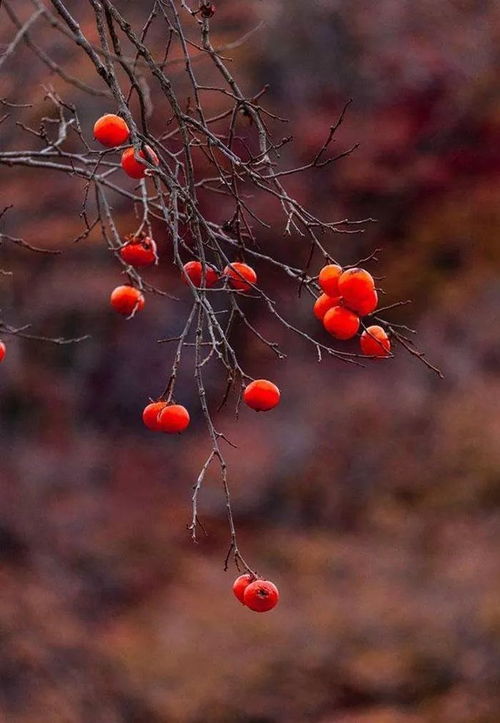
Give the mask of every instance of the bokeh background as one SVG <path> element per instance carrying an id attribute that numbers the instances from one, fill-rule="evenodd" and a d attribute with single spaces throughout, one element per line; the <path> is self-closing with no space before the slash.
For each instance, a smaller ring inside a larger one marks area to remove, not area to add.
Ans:
<path id="1" fill-rule="evenodd" d="M 3 227 L 41 247 L 66 249 L 62 256 L 43 256 L 6 244 L 0 248 L 0 266 L 15 273 L 0 278 L 2 318 L 12 324 L 32 323 L 33 333 L 72 336 L 89 332 L 93 338 L 71 348 L 8 337 L 8 354 L 0 371 L 0 719 L 9 723 L 494 723 L 500 719 L 500 353 L 498 326 L 500 298 L 500 7 L 496 0 L 350 0 L 219 0 L 212 26 L 220 46 L 249 37 L 231 50 L 235 72 L 249 93 L 269 82 L 268 105 L 291 122 L 277 131 L 296 140 L 283 151 L 283 163 L 298 164 L 310 159 L 348 98 L 354 99 L 334 144 L 339 153 L 359 141 L 359 150 L 320 173 L 290 179 L 289 188 L 319 215 L 335 219 L 374 217 L 364 233 L 334 236 L 330 249 L 345 264 L 380 247 L 377 275 L 384 276 L 385 302 L 413 298 L 413 305 L 393 312 L 390 318 L 418 329 L 418 346 L 445 372 L 444 382 L 398 348 L 395 360 L 354 368 L 329 359 L 318 365 L 312 350 L 271 322 L 260 304 L 248 310 L 259 330 L 284 344 L 289 359 L 279 362 L 240 329 L 238 346 L 250 374 L 274 379 L 284 392 L 281 406 L 268 415 L 222 413 L 219 424 L 239 447 L 227 453 L 241 547 L 260 572 L 280 585 L 281 605 L 269 615 L 253 615 L 232 598 L 233 571 L 222 571 L 228 541 L 223 496 L 214 470 L 201 497 L 201 515 L 208 534 L 193 546 L 188 535 L 191 487 L 209 446 L 189 368 L 182 376 L 178 399 L 192 410 L 193 426 L 182 438 L 165 438 L 143 429 L 140 414 L 147 398 L 162 391 L 173 352 L 155 340 L 180 332 L 190 296 L 172 268 L 168 229 L 156 228 L 162 264 L 147 277 L 180 297 L 179 303 L 151 297 L 143 314 L 126 323 L 108 308 L 109 291 L 123 279 L 116 261 L 97 234 L 77 245 L 69 243 L 81 228 L 82 183 L 61 175 L 0 167 L 0 204 L 15 203 Z M 76 106 L 88 138 L 95 118 L 112 109 L 104 98 L 81 95 L 20 49 L 2 68 L 0 96 L 33 107 L 13 110 L 0 129 L 3 149 L 34 145 L 15 121 L 35 127 L 51 109 L 44 97 L 49 85 Z M 288 315 L 309 332 L 321 335 L 307 298 L 263 267 L 260 276 Z M 33 27 L 46 49 L 74 75 L 97 84 L 79 54 L 41 24 Z M 283 239 L 281 217 L 259 239 L 262 250 L 304 263 L 308 250 L 299 239 Z M 116 199 L 122 234 L 134 228 L 132 211 Z M 86 4 L 69 2 L 92 38 Z M 151 3 L 116 3 L 139 18 Z M 0 29 L 0 42 L 7 43 L 15 31 L 4 14 Z M 210 386 L 217 402 L 225 384 L 214 368 Z M 168 116 L 159 99 L 154 123 L 160 128 Z M 206 213 L 223 214 L 226 209 L 207 199 Z M 16 0 L 13 5 L 23 18 L 32 4 Z M 261 212 L 275 213 L 263 199 L 254 199 Z M 254 132 L 241 119 L 241 134 Z"/>

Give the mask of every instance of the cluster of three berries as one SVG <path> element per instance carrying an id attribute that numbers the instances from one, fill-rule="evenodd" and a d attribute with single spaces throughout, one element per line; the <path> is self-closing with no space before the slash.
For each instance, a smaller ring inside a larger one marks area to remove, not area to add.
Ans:
<path id="1" fill-rule="evenodd" d="M 256 283 L 257 277 L 255 271 L 245 263 L 239 262 L 233 262 L 224 269 L 222 276 L 212 267 L 207 265 L 203 266 L 199 261 L 192 261 L 184 264 L 182 275 L 184 283 L 189 283 L 188 278 L 193 285 L 199 288 L 203 286 L 207 288 L 214 286 L 221 278 L 227 278 L 231 287 L 240 291 L 247 291 Z M 153 264 L 157 258 L 155 242 L 148 237 L 138 236 L 127 242 L 120 250 L 121 257 L 128 264 L 135 267 L 143 267 Z M 129 316 L 143 309 L 145 304 L 144 296 L 140 290 L 130 285 L 122 285 L 114 289 L 110 297 L 110 303 L 114 310 L 125 316 Z"/>
<path id="2" fill-rule="evenodd" d="M 153 431 L 159 431 L 169 433 L 182 433 L 190 424 L 190 415 L 184 406 L 176 404 L 170 404 L 161 400 L 149 404 L 144 408 L 142 417 L 146 427 Z M 280 397 L 280 392 L 277 386 L 268 380 L 260 379 L 252 382 L 245 387 L 243 394 L 243 399 L 247 406 L 257 411 L 269 411 L 279 403 Z"/>

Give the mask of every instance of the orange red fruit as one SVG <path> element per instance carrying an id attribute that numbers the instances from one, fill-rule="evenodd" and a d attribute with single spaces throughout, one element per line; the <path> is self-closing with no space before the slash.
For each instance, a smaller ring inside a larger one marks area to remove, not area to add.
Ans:
<path id="1" fill-rule="evenodd" d="M 247 291 L 252 288 L 252 285 L 255 285 L 257 281 L 257 275 L 253 268 L 242 262 L 233 262 L 224 268 L 224 274 L 228 279 L 231 286 L 235 289 L 243 291 Z"/>
<path id="2" fill-rule="evenodd" d="M 322 268 L 319 274 L 318 282 L 323 292 L 329 296 L 335 297 L 340 295 L 339 288 L 339 279 L 342 273 L 342 268 L 336 264 L 328 264 Z"/>
<path id="3" fill-rule="evenodd" d="M 131 286 L 123 285 L 115 288 L 111 294 L 110 299 L 111 305 L 115 311 L 125 316 L 129 316 L 136 312 L 143 309 L 145 302 L 144 295 L 136 288 Z"/>
<path id="4" fill-rule="evenodd" d="M 243 393 L 243 400 L 249 407 L 257 411 L 267 411 L 272 409 L 277 406 L 280 400 L 280 392 L 277 386 L 268 380 L 260 379 L 252 382 L 246 387 Z"/>
<path id="5" fill-rule="evenodd" d="M 144 409 L 142 415 L 143 421 L 146 427 L 154 431 L 161 431 L 158 421 L 158 417 L 160 412 L 167 406 L 166 402 L 161 401 L 148 404 Z"/>
<path id="6" fill-rule="evenodd" d="M 361 334 L 360 341 L 362 353 L 368 356 L 378 357 L 382 358 L 390 355 L 391 347 L 391 343 L 386 331 L 380 326 L 374 325 L 369 327 Z"/>
<path id="7" fill-rule="evenodd" d="M 250 583 L 255 579 L 253 575 L 248 573 L 240 575 L 234 582 L 233 585 L 233 592 L 237 599 L 244 605 L 244 594 L 245 590 Z"/>
<path id="8" fill-rule="evenodd" d="M 358 313 L 359 316 L 365 316 L 373 312 L 378 307 L 378 295 L 376 289 L 373 288 L 364 296 L 346 305 L 352 310 Z"/>
<path id="9" fill-rule="evenodd" d="M 215 269 L 208 265 L 205 266 L 204 273 L 204 280 L 203 277 L 203 267 L 201 262 L 197 261 L 191 261 L 183 265 L 183 271 L 182 278 L 184 283 L 188 283 L 186 276 L 190 279 L 194 286 L 200 287 L 204 284 L 208 288 L 209 288 L 215 285 L 219 279 L 219 275 Z"/>
<path id="10" fill-rule="evenodd" d="M 279 592 L 276 586 L 270 581 L 257 579 L 246 586 L 243 595 L 243 603 L 250 609 L 256 612 L 265 612 L 270 610 L 278 604 L 279 600 Z"/>
<path id="11" fill-rule="evenodd" d="M 313 311 L 317 319 L 322 320 L 329 309 L 340 304 L 341 297 L 334 297 L 328 296 L 325 292 L 317 298 L 313 307 Z"/>
<path id="12" fill-rule="evenodd" d="M 175 404 L 167 405 L 158 413 L 158 430 L 167 433 L 181 433 L 189 426 L 190 420 L 190 416 L 187 410 L 184 406 Z"/>
<path id="13" fill-rule="evenodd" d="M 351 308 L 362 302 L 375 287 L 374 279 L 366 270 L 359 268 L 352 268 L 343 272 L 339 278 L 338 283 L 339 294 L 343 297 L 345 304 Z"/>
<path id="14" fill-rule="evenodd" d="M 325 328 L 331 335 L 340 340 L 346 340 L 352 338 L 359 331 L 360 321 L 358 315 L 346 308 L 341 306 L 335 306 L 326 312 L 323 318 L 323 323 Z"/>
<path id="15" fill-rule="evenodd" d="M 120 248 L 120 256 L 126 263 L 136 267 L 141 267 L 148 266 L 154 263 L 157 257 L 156 252 L 156 244 L 153 239 L 146 236 L 137 236 Z"/>
<path id="16" fill-rule="evenodd" d="M 124 119 L 114 114 L 106 114 L 99 118 L 94 125 L 94 137 L 103 145 L 109 147 L 113 147 L 121 145 L 129 139 L 130 131 Z"/>
<path id="17" fill-rule="evenodd" d="M 121 159 L 121 165 L 126 174 L 135 179 L 141 179 L 145 177 L 147 166 L 139 162 L 135 157 L 136 152 L 134 147 L 129 147 L 123 151 Z M 159 159 L 155 152 L 148 145 L 147 147 L 149 157 L 147 160 L 143 150 L 139 151 L 137 155 L 142 158 L 149 161 L 151 159 L 152 165 L 159 166 Z"/>
<path id="18" fill-rule="evenodd" d="M 0 341 L 0 363 L 5 358 L 6 354 L 6 346 L 4 342 L 2 341 Z"/>

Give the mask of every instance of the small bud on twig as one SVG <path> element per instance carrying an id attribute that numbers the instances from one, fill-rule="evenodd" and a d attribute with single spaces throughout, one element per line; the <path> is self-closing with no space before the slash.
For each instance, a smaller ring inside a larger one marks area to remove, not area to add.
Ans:
<path id="1" fill-rule="evenodd" d="M 208 3 L 210 4 L 203 4 L 200 8 L 200 13 L 202 17 L 207 19 L 213 17 L 215 13 L 216 9 L 215 5 L 212 3 Z"/>

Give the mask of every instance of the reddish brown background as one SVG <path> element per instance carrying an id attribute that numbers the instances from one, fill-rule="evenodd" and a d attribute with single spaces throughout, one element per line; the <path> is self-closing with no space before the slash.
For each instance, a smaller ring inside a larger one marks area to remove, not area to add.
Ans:
<path id="1" fill-rule="evenodd" d="M 7 228 L 38 246 L 67 249 L 61 257 L 40 256 L 5 244 L 0 249 L 0 266 L 15 273 L 0 278 L 2 318 L 48 335 L 91 333 L 91 340 L 69 348 L 10 338 L 0 373 L 0 713 L 8 723 L 417 723 L 494 723 L 500 719 L 500 393 L 498 332 L 500 192 L 500 7 L 494 0 L 441 2 L 301 0 L 219 1 L 213 25 L 219 44 L 233 42 L 263 20 L 263 27 L 233 52 L 235 69 L 249 93 L 270 82 L 269 105 L 291 122 L 277 134 L 294 134 L 295 143 L 283 152 L 283 164 L 307 162 L 349 96 L 354 101 L 335 145 L 340 151 L 359 141 L 359 150 L 320 174 L 290 180 L 289 189 L 321 216 L 379 219 L 362 235 L 335 237 L 331 249 L 341 262 L 352 262 L 376 246 L 383 248 L 377 273 L 384 275 L 388 302 L 412 297 L 415 303 L 390 317 L 418 327 L 420 347 L 446 372 L 443 382 L 401 352 L 395 360 L 357 369 L 329 360 L 318 366 L 311 349 L 282 331 L 257 307 L 249 312 L 261 331 L 283 343 L 290 357 L 280 363 L 241 330 L 238 343 L 249 372 L 274 379 L 283 390 L 283 404 L 267 416 L 244 410 L 236 424 L 229 409 L 220 424 L 240 447 L 228 453 L 235 509 L 245 555 L 281 587 L 281 604 L 271 615 L 254 615 L 237 604 L 230 591 L 233 572 L 223 573 L 227 536 L 222 493 L 215 473 L 208 481 L 200 505 L 208 536 L 194 547 L 187 536 L 191 486 L 209 447 L 189 369 L 184 373 L 178 397 L 192 410 L 193 426 L 182 438 L 166 439 L 143 430 L 139 414 L 147 398 L 160 392 L 168 373 L 172 352 L 155 340 L 179 332 L 189 299 L 172 268 L 167 230 L 156 228 L 162 264 L 147 277 L 180 296 L 179 303 L 150 298 L 143 315 L 127 323 L 108 310 L 108 292 L 122 280 L 116 263 L 97 234 L 75 247 L 68 242 L 80 229 L 81 182 L 60 175 L 0 168 L 1 205 L 14 201 Z M 24 49 L 2 69 L 0 96 L 34 103 L 1 126 L 1 146 L 14 149 L 28 142 L 14 122 L 20 119 L 34 127 L 49 109 L 42 86 L 51 85 L 77 105 L 87 135 L 95 118 L 110 109 L 103 99 L 87 99 L 36 65 Z M 306 299 L 297 300 L 295 289 L 263 267 L 260 276 L 287 314 L 311 333 L 319 333 Z M 299 239 L 282 239 L 282 220 L 257 197 L 257 207 L 272 218 L 272 229 L 259 237 L 262 250 L 301 262 L 308 256 Z M 72 72 L 91 82 L 90 67 L 53 40 L 44 45 Z M 121 202 L 122 234 L 136 221 Z M 219 398 L 224 380 L 213 370 L 213 399 Z M 160 129 L 167 114 L 159 98 L 154 123 Z M 70 4 L 92 36 L 81 2 Z M 226 209 L 206 200 L 207 212 L 217 218 Z M 4 17 L 0 41 L 8 42 L 13 30 Z M 30 3 L 14 3 L 23 16 Z"/>

